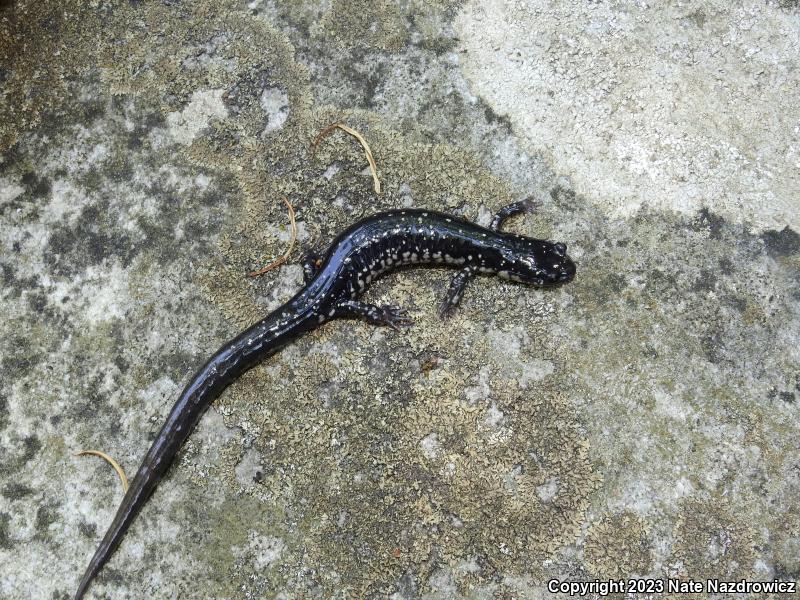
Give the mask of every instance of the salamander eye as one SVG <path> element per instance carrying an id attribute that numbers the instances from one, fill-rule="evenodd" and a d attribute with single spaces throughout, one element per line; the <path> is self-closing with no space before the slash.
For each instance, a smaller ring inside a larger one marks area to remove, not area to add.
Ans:
<path id="1" fill-rule="evenodd" d="M 556 253 L 557 254 L 562 257 L 565 256 L 567 248 L 565 244 L 561 243 L 556 243 L 553 248 Z"/>

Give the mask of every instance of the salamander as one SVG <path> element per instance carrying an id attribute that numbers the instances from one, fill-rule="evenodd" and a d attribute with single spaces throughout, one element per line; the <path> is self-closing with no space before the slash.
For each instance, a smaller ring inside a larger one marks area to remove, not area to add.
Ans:
<path id="1" fill-rule="evenodd" d="M 565 245 L 500 231 L 506 219 L 527 209 L 530 205 L 524 201 L 511 204 L 496 212 L 488 228 L 441 212 L 413 209 L 382 212 L 359 221 L 340 234 L 323 254 L 308 252 L 303 263 L 305 286 L 286 303 L 219 348 L 194 375 L 181 393 L 144 458 L 112 522 L 83 575 L 74 598 L 80 600 L 93 579 L 115 551 L 129 527 L 175 459 L 176 455 L 207 408 L 241 374 L 302 335 L 334 319 L 359 318 L 375 325 L 399 329 L 413 324 L 407 312 L 397 306 L 378 306 L 358 300 L 375 279 L 399 267 L 411 265 L 449 266 L 457 269 L 440 309 L 442 317 L 457 306 L 469 281 L 479 274 L 495 275 L 508 280 L 541 286 L 552 286 L 571 281 L 577 268 L 567 254 Z"/>

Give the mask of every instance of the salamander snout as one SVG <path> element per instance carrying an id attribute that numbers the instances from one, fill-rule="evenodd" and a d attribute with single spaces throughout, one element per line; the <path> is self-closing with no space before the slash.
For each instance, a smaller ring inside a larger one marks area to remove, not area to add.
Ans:
<path id="1" fill-rule="evenodd" d="M 561 264 L 561 269 L 559 274 L 558 283 L 563 283 L 571 281 L 574 277 L 576 272 L 576 267 L 573 261 L 565 254 L 562 255 L 564 259 Z M 565 246 L 562 244 L 556 244 L 558 245 Z"/>
<path id="2" fill-rule="evenodd" d="M 563 243 L 560 242 L 551 244 L 543 244 L 544 254 L 540 259 L 540 266 L 545 267 L 547 284 L 555 285 L 571 281 L 574 277 L 576 272 L 576 267 L 574 263 L 566 253 L 568 247 Z"/>
<path id="3" fill-rule="evenodd" d="M 553 252 L 562 259 L 554 264 L 555 269 L 554 278 L 556 283 L 563 283 L 571 281 L 574 277 L 576 272 L 576 267 L 573 261 L 567 256 L 566 252 L 567 248 L 566 244 L 560 242 L 553 244 Z"/>

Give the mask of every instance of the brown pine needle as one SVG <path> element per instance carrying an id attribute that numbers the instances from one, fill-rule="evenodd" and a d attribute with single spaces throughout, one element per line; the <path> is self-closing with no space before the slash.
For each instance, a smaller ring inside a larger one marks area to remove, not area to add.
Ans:
<path id="1" fill-rule="evenodd" d="M 260 269 L 253 271 L 248 274 L 251 277 L 261 276 L 269 271 L 274 269 L 283 264 L 287 261 L 294 246 L 297 236 L 297 227 L 295 217 L 295 213 L 293 207 L 287 198 L 283 196 L 283 200 L 287 207 L 291 224 L 291 236 L 288 248 L 284 254 Z"/>
<path id="2" fill-rule="evenodd" d="M 339 127 L 339 122 L 334 122 L 321 130 L 317 135 L 312 142 L 311 148 L 312 158 L 315 154 L 318 146 L 321 140 L 328 135 L 335 129 Z"/>
<path id="3" fill-rule="evenodd" d="M 377 195 L 381 193 L 381 186 L 377 171 L 377 166 L 368 143 L 362 135 L 357 131 L 341 123 L 336 122 L 322 129 L 312 142 L 312 157 L 316 150 L 317 146 L 321 140 L 332 132 L 337 128 L 342 130 L 354 137 L 359 141 L 363 148 L 368 162 L 373 179 L 374 185 L 374 189 Z"/>
<path id="4" fill-rule="evenodd" d="M 118 475 L 122 484 L 123 492 L 127 492 L 129 485 L 127 477 L 123 469 L 116 460 L 104 452 L 96 450 L 85 450 L 76 453 L 76 456 L 82 456 L 91 455 L 100 457 L 106 461 L 114 468 Z"/>

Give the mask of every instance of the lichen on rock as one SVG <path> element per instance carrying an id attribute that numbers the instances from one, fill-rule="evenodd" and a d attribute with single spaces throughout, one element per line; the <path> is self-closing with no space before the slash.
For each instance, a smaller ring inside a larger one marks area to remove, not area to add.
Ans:
<path id="1" fill-rule="evenodd" d="M 579 275 L 565 288 L 544 291 L 478 277 L 449 321 L 434 316 L 451 273 L 443 269 L 405 270 L 373 284 L 366 300 L 408 307 L 416 324 L 402 334 L 351 321 L 330 323 L 240 378 L 212 407 L 95 586 L 109 597 L 173 595 L 438 598 L 538 597 L 549 578 L 665 577 L 796 578 L 798 567 L 798 294 L 800 238 L 790 222 L 778 222 L 794 201 L 784 169 L 774 177 L 766 164 L 790 165 L 796 131 L 773 126 L 781 116 L 756 91 L 768 80 L 787 86 L 796 79 L 779 25 L 791 23 L 791 7 L 773 3 L 709 10 L 694 3 L 653 7 L 532 2 L 488 14 L 475 3 L 415 0 L 408 2 L 27 2 L 20 0 L 0 7 L 0 271 L 4 319 L 0 323 L 0 528 L 0 596 L 49 598 L 68 595 L 119 502 L 118 483 L 104 466 L 70 458 L 75 449 L 100 446 L 133 471 L 183 383 L 217 346 L 285 301 L 303 284 L 298 259 L 305 249 L 323 247 L 347 225 L 378 210 L 409 206 L 443 210 L 485 223 L 496 208 L 514 199 L 534 197 L 538 210 L 509 222 L 508 230 L 567 243 Z M 770 144 L 746 145 L 761 130 L 733 127 L 740 117 L 717 105 L 717 119 L 683 125 L 625 108 L 659 104 L 655 95 L 608 100 L 614 91 L 669 76 L 693 99 L 716 82 L 696 84 L 696 66 L 662 58 L 711 50 L 724 38 L 706 33 L 730 21 L 736 47 L 709 55 L 706 66 L 723 63 L 746 114 L 770 114 Z M 317 132 L 339 120 L 363 133 L 373 150 L 384 192 L 376 196 L 360 144 L 338 131 L 311 148 Z M 283 196 L 296 210 L 298 237 L 288 263 L 256 280 L 245 275 L 285 251 L 290 229 Z M 644 149 L 664 127 L 679 141 L 652 160 Z M 743 152 L 689 148 L 711 122 L 714 145 Z M 637 54 L 655 30 L 680 43 Z M 726 172 L 741 192 L 706 198 L 696 190 L 718 190 Z M 588 112 L 575 112 L 574 91 L 601 94 Z M 516 87 L 521 77 L 534 85 L 535 106 Z M 616 122 L 610 146 L 596 137 Z M 518 20 L 497 28 L 496 15 L 508 13 Z M 656 199 L 653 182 L 667 182 Z"/>

